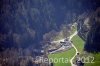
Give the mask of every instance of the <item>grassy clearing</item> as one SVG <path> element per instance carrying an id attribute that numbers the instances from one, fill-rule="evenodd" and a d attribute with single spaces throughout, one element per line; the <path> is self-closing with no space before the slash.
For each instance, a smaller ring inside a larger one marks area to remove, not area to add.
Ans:
<path id="1" fill-rule="evenodd" d="M 51 53 L 48 57 L 53 59 L 58 58 L 56 59 L 64 58 L 64 61 L 67 61 L 68 58 L 68 63 L 63 62 L 65 63 L 61 62 L 63 61 L 57 63 L 56 64 L 53 60 L 54 66 L 71 66 L 70 61 L 70 60 L 73 56 L 75 53 L 75 49 L 73 48 L 69 50 L 64 52 L 52 54 Z"/>
<path id="2" fill-rule="evenodd" d="M 85 66 L 100 66 L 100 61 L 95 61 L 95 63 L 86 63 Z"/>
<path id="3" fill-rule="evenodd" d="M 83 66 L 100 66 L 100 53 L 95 54 L 91 53 L 84 53 L 83 49 L 84 47 L 84 41 L 77 35 L 72 38 L 73 43 L 81 54 L 80 53 L 80 57 L 86 57 L 86 58 L 90 56 L 90 57 L 94 57 L 94 60 L 93 62 L 95 63 L 91 63 L 91 62 L 93 59 L 91 58 L 89 58 L 89 63 L 85 63 L 85 65 Z M 75 60 L 75 59 L 74 58 L 74 60 Z"/>
<path id="4" fill-rule="evenodd" d="M 48 57 L 53 59 L 58 58 L 56 59 L 62 58 L 66 58 L 69 59 L 68 63 L 59 62 L 57 63 L 53 62 L 54 64 L 54 66 L 71 66 L 70 60 L 75 54 L 75 49 L 73 48 L 69 50 L 64 52 L 54 54 L 50 54 Z M 75 36 L 74 36 L 72 40 L 73 42 L 73 43 L 80 52 L 83 50 L 84 44 L 83 40 L 77 35 Z M 77 27 L 75 25 L 73 28 L 72 26 L 71 35 L 77 30 Z M 66 60 L 67 59 L 65 59 L 65 60 Z"/>
<path id="5" fill-rule="evenodd" d="M 77 49 L 81 54 L 80 53 L 80 57 L 86 57 L 86 58 L 90 56 L 95 58 L 94 59 L 94 62 L 93 60 L 94 63 L 85 63 L 85 65 L 83 66 L 100 66 L 100 53 L 95 54 L 93 53 L 84 53 L 83 48 L 84 50 L 84 41 L 77 35 L 72 38 L 73 43 Z M 71 34 L 73 34 L 77 29 L 77 27 L 73 27 Z M 91 62 L 93 59 L 92 60 L 90 57 L 89 62 Z M 75 59 L 74 60 L 75 62 Z"/>
<path id="6" fill-rule="evenodd" d="M 84 41 L 77 35 L 75 35 L 72 39 L 72 41 L 74 45 L 80 54 L 84 53 L 83 52 L 84 46 Z M 76 60 L 76 58 L 74 58 L 73 62 L 77 61 Z"/>
<path id="7" fill-rule="evenodd" d="M 83 51 L 84 45 L 84 41 L 77 35 L 73 37 L 72 40 L 73 43 L 77 49 L 80 53 Z"/>
<path id="8" fill-rule="evenodd" d="M 91 56 L 95 58 L 94 59 L 93 62 L 95 63 L 89 63 L 85 63 L 85 66 L 100 66 L 100 53 L 98 53 L 96 54 L 89 54 L 86 56 L 90 56 L 93 55 Z M 91 60 L 89 61 L 91 62 Z"/>
<path id="9" fill-rule="evenodd" d="M 85 53 L 85 55 L 83 50 L 84 46 L 84 41 L 77 35 L 72 38 L 73 43 L 81 54 L 80 53 L 80 57 L 86 57 L 86 58 L 90 56 L 95 58 L 94 59 L 94 61 L 93 62 L 95 63 L 92 63 L 91 62 L 93 59 L 89 58 L 89 62 L 91 63 L 87 63 L 86 62 L 84 66 L 100 66 L 100 53 L 96 54 L 90 53 Z M 74 60 L 75 60 L 75 59 L 74 58 Z"/>

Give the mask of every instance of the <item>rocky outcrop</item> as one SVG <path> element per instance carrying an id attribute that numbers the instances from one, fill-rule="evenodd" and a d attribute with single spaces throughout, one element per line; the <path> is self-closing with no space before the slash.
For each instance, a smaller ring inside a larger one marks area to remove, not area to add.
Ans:
<path id="1" fill-rule="evenodd" d="M 90 26 L 90 30 L 88 34 L 87 39 L 85 46 L 85 50 L 89 52 L 100 52 L 100 8 L 99 8 L 95 11 L 97 12 L 94 12 L 91 16 L 89 20 L 91 28 Z"/>
<path id="2" fill-rule="evenodd" d="M 77 24 L 78 22 L 77 29 L 79 31 L 78 34 L 85 42 L 87 39 L 87 35 L 90 29 L 89 20 L 89 16 L 88 12 L 86 12 L 84 13 L 78 17 Z"/>

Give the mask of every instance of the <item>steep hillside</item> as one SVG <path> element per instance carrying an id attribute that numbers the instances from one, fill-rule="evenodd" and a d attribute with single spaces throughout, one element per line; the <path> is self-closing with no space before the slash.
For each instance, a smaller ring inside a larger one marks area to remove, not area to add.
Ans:
<path id="1" fill-rule="evenodd" d="M 99 58 L 100 54 L 100 37 L 99 39 L 100 35 L 100 9 L 99 7 L 96 11 L 91 13 L 88 17 L 83 20 L 83 23 L 81 23 L 78 25 L 82 24 L 81 29 L 79 34 L 83 40 L 84 38 L 85 40 L 85 44 L 84 49 L 85 51 L 81 52 L 83 53 L 79 55 L 82 57 L 86 57 L 85 58 L 90 56 L 91 57 L 94 59 L 89 59 L 89 62 L 85 62 L 84 65 L 85 66 L 99 66 L 100 64 L 100 56 Z M 93 63 L 90 62 L 93 61 Z M 83 60 L 85 60 L 84 58 Z"/>
<path id="2" fill-rule="evenodd" d="M 77 2 L 75 0 L 75 3 L 73 2 L 74 5 L 70 5 L 71 1 L 68 0 L 68 2 L 63 0 L 62 1 L 58 0 L 57 1 L 53 0 L 41 0 L 43 1 L 39 0 L 11 0 L 5 1 L 7 0 L 1 0 L 0 5 L 1 5 L 0 8 L 0 39 L 1 37 L 0 41 L 0 45 L 1 49 L 2 50 L 6 48 L 15 47 L 19 47 L 26 48 L 30 46 L 31 45 L 32 45 L 37 48 L 41 46 L 40 43 L 43 39 L 43 35 L 47 34 L 48 33 L 53 31 L 56 32 L 60 32 L 62 25 L 66 25 L 65 26 L 74 21 L 78 14 L 79 14 L 83 12 L 84 11 L 79 11 L 81 10 L 79 5 L 74 4 Z M 76 5 L 76 7 L 73 6 Z M 78 6 L 79 8 L 77 8 Z"/>
<path id="3" fill-rule="evenodd" d="M 91 27 L 89 32 L 88 35 L 85 47 L 85 50 L 89 52 L 100 52 L 100 37 L 99 39 L 100 35 L 100 8 L 98 8 L 95 13 L 94 12 L 90 18 L 90 23 Z"/>

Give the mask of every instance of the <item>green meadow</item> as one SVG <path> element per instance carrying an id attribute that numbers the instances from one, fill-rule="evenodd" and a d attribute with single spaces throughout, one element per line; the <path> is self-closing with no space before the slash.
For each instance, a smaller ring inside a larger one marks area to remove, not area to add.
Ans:
<path id="1" fill-rule="evenodd" d="M 74 56 L 75 52 L 75 50 L 76 49 L 72 48 L 67 51 L 62 52 L 53 54 L 49 54 L 49 56 L 47 57 L 54 59 L 54 60 L 56 59 L 55 58 L 59 60 L 59 59 L 64 58 L 64 61 L 63 59 L 64 62 L 60 61 L 60 62 L 55 63 L 55 61 L 54 62 L 53 60 L 54 66 L 71 66 L 70 61 L 70 59 Z M 67 63 L 67 61 L 68 61 L 68 62 Z"/>

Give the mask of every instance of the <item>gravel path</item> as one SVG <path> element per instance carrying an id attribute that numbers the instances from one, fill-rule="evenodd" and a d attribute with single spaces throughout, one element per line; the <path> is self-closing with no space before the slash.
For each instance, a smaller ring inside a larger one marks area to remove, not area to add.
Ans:
<path id="1" fill-rule="evenodd" d="M 77 48 L 75 47 L 73 43 L 72 42 L 72 46 L 76 51 L 75 55 L 72 57 L 70 61 L 71 65 L 72 66 L 78 66 L 74 64 L 73 65 L 73 61 L 78 52 Z M 69 41 L 71 41 L 72 38 L 76 35 L 77 35 L 78 32 L 76 31 L 75 30 L 74 34 L 73 34 L 69 37 Z"/>

